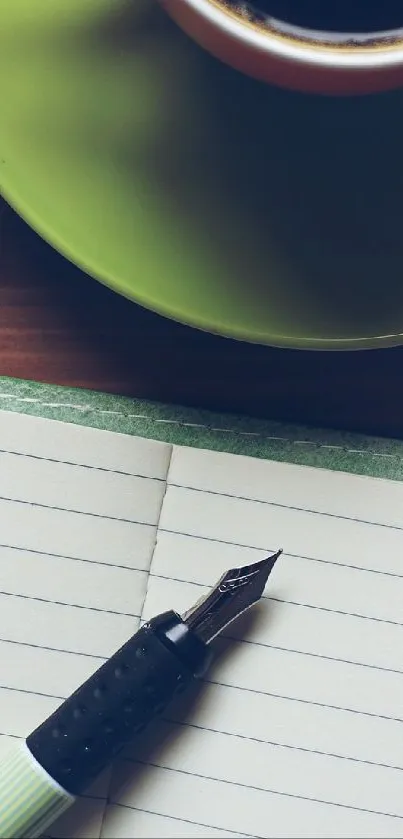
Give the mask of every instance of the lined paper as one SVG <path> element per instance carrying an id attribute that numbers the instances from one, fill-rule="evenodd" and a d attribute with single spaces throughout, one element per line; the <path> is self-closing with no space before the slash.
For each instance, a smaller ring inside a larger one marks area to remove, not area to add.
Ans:
<path id="1" fill-rule="evenodd" d="M 1 752 L 17 739 L 25 737 L 132 635 L 138 626 L 146 591 L 148 573 L 155 542 L 171 451 L 171 446 L 46 420 L 0 412 L 0 649 L 1 671 L 0 686 Z M 88 795 L 52 829 L 52 836 L 91 839 L 100 835 L 109 778 L 107 773 L 88 791 Z"/>
<path id="2" fill-rule="evenodd" d="M 135 631 L 140 622 L 168 608 L 187 609 L 227 568 L 255 561 L 281 546 L 284 550 L 259 605 L 217 640 L 217 660 L 205 681 L 128 749 L 111 773 L 106 773 L 71 812 L 66 814 L 48 835 L 52 838 L 172 837 L 401 837 L 403 833 L 403 605 L 403 487 L 400 483 L 185 448 L 0 411 L 0 713 L 1 723 L 0 753 L 18 739 L 26 736 Z"/>
<path id="3" fill-rule="evenodd" d="M 280 547 L 284 548 L 259 607 L 227 631 L 218 644 L 220 655 L 200 691 L 177 707 L 142 739 L 133 744 L 114 772 L 102 834 L 104 838 L 138 836 L 368 837 L 403 836 L 403 813 L 403 486 L 399 483 L 241 457 L 174 447 L 142 618 L 146 619 L 167 608 L 185 609 L 229 567 L 249 563 Z"/>

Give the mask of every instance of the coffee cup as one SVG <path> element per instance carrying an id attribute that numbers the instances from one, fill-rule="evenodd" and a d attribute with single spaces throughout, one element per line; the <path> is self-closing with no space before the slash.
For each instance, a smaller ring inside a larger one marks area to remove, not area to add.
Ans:
<path id="1" fill-rule="evenodd" d="M 304 16 L 304 4 L 308 11 L 315 1 L 317 9 L 321 6 L 317 0 L 200 0 L 160 0 L 164 8 L 186 33 L 213 55 L 234 68 L 261 81 L 304 92 L 340 95 L 365 94 L 396 88 L 403 84 L 403 0 L 348 0 L 349 8 L 361 3 L 362 13 L 354 23 L 353 32 L 348 15 L 343 28 L 343 15 L 339 13 L 339 24 L 327 29 L 325 19 Z M 298 15 L 287 14 L 283 20 L 282 9 L 298 8 Z M 322 8 L 328 8 L 333 4 L 328 0 L 321 0 Z M 368 16 L 370 7 L 378 13 Z M 334 6 L 337 12 L 337 0 L 332 0 Z M 338 0 L 347 8 L 346 0 Z"/>

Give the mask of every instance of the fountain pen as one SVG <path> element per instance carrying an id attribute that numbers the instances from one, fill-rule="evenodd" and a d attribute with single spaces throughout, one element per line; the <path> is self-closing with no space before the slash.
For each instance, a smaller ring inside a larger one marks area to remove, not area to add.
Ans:
<path id="1" fill-rule="evenodd" d="M 40 836 L 88 787 L 122 749 L 158 715 L 162 713 L 175 696 L 185 690 L 193 680 L 205 676 L 213 657 L 211 643 L 230 623 L 260 599 L 271 571 L 281 551 L 259 562 L 227 571 L 212 589 L 182 616 L 174 611 L 168 611 L 150 620 L 43 723 L 0 764 L 0 838 L 5 839 L 33 839 Z"/>

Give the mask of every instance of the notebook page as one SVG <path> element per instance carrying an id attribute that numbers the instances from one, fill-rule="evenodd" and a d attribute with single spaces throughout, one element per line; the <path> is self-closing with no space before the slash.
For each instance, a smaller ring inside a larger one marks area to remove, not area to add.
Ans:
<path id="1" fill-rule="evenodd" d="M 18 738 L 24 738 L 137 630 L 146 590 L 146 584 L 164 492 L 171 446 L 47 420 L 0 412 L 0 711 L 1 751 Z M 109 777 L 103 777 L 88 795 L 51 830 L 52 836 L 99 837 Z"/>
<path id="2" fill-rule="evenodd" d="M 403 484 L 242 457 L 174 447 L 144 610 L 145 619 L 171 606 L 182 612 L 228 568 L 258 560 L 281 546 L 285 552 L 276 564 L 262 603 L 229 630 L 226 638 L 219 642 L 220 655 L 205 684 L 180 709 L 176 706 L 140 744 L 134 744 L 115 772 L 103 832 L 104 837 L 198 836 L 311 837 L 378 837 L 403 835 L 403 622 Z"/>

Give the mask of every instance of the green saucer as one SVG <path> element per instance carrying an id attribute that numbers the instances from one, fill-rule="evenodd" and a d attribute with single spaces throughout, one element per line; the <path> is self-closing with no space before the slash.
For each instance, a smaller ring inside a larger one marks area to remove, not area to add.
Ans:
<path id="1" fill-rule="evenodd" d="M 5 197 L 53 246 L 102 282 L 144 306 L 196 327 L 249 341 L 306 348 L 352 348 L 402 343 L 403 328 L 403 96 L 400 92 L 371 98 L 340 100 L 297 95 L 264 86 L 234 72 L 208 56 L 183 35 L 152 0 L 3 0 L 0 16 L 0 186 Z"/>

